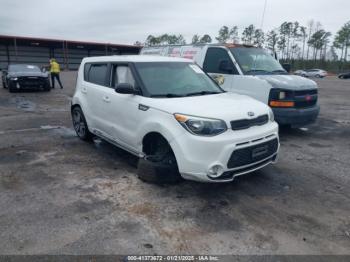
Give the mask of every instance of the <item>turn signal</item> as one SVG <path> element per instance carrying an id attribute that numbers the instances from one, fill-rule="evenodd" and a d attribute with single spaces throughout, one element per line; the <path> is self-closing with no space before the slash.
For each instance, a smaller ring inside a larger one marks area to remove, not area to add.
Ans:
<path id="1" fill-rule="evenodd" d="M 295 105 L 293 101 L 270 101 L 270 103 L 269 103 L 271 107 L 294 107 L 294 105 Z"/>
<path id="2" fill-rule="evenodd" d="M 184 115 L 179 114 L 175 114 L 175 119 L 178 121 L 183 123 L 187 121 L 188 119 L 188 117 Z"/>

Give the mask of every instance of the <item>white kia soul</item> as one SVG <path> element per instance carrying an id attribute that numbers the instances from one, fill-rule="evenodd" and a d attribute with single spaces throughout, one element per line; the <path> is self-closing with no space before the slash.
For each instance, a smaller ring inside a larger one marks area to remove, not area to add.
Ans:
<path id="1" fill-rule="evenodd" d="M 81 139 L 88 140 L 94 135 L 99 137 L 139 157 L 138 175 L 142 180 L 154 182 L 173 182 L 182 178 L 206 182 L 223 182 L 232 181 L 234 177 L 254 171 L 276 161 L 279 148 L 278 128 L 270 108 L 265 104 L 247 96 L 225 92 L 192 61 L 187 59 L 152 56 L 137 56 L 128 56 L 92 57 L 83 59 L 78 74 L 76 90 L 72 100 L 71 110 L 74 128 Z"/>

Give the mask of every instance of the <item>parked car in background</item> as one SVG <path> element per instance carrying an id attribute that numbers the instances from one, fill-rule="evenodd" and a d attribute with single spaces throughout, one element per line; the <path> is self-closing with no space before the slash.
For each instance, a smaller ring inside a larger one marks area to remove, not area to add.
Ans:
<path id="1" fill-rule="evenodd" d="M 306 75 L 304 76 L 308 77 L 311 77 L 322 78 L 327 76 L 327 72 L 321 69 L 307 69 L 309 70 L 305 70 Z"/>
<path id="2" fill-rule="evenodd" d="M 237 176 L 254 171 L 276 161 L 279 147 L 278 128 L 271 109 L 265 104 L 250 97 L 224 91 L 192 61 L 188 59 L 133 55 L 135 56 L 112 56 L 84 58 L 79 68 L 75 94 L 72 99 L 71 113 L 74 127 L 78 136 L 83 140 L 89 140 L 93 134 L 141 158 L 138 167 L 138 176 L 143 180 L 151 182 L 175 181 L 182 178 L 206 182 L 224 182 L 231 181 Z"/>
<path id="3" fill-rule="evenodd" d="M 22 90 L 35 89 L 39 89 L 47 91 L 51 90 L 48 73 L 46 72 L 42 72 L 39 67 L 35 65 L 21 64 L 10 64 L 7 70 L 2 70 L 2 83 L 3 87 L 9 89 L 10 92 L 14 92 Z"/>
<path id="4" fill-rule="evenodd" d="M 306 71 L 302 70 L 296 70 L 294 73 L 294 75 L 298 75 L 301 76 L 306 77 L 307 73 Z"/>
<path id="5" fill-rule="evenodd" d="M 182 45 L 156 46 L 144 47 L 139 54 L 144 55 L 155 55 L 187 58 L 191 59 L 203 69 L 207 73 L 226 91 L 250 96 L 270 106 L 274 113 L 276 121 L 281 125 L 295 127 L 300 127 L 313 123 L 317 118 L 320 108 L 317 102 L 318 98 L 318 90 L 316 82 L 299 76 L 289 74 L 276 58 L 269 50 L 252 46 L 236 44 L 208 44 L 200 45 Z"/>
<path id="6" fill-rule="evenodd" d="M 350 72 L 346 72 L 348 73 L 343 73 L 338 75 L 338 78 L 343 79 L 349 79 L 350 77 Z"/>

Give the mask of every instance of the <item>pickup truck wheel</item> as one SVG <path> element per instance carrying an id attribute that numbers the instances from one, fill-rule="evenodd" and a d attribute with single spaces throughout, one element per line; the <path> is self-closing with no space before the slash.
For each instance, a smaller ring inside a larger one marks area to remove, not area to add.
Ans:
<path id="1" fill-rule="evenodd" d="M 140 159 L 138 165 L 138 178 L 143 181 L 152 183 L 161 184 L 174 184 L 180 182 L 182 178 L 179 172 L 175 156 L 168 143 L 163 138 L 152 155 L 148 155 L 144 158 Z"/>
<path id="2" fill-rule="evenodd" d="M 79 138 L 85 141 L 91 141 L 92 139 L 92 135 L 88 129 L 88 125 L 87 124 L 83 113 L 80 107 L 77 106 L 72 109 L 72 119 L 74 128 Z"/>

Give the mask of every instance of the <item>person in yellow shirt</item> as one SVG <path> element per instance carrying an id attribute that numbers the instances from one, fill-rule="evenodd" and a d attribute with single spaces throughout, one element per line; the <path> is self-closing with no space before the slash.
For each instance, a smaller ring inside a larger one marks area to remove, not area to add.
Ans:
<path id="1" fill-rule="evenodd" d="M 53 90 L 55 87 L 55 77 L 61 88 L 62 89 L 63 89 L 62 82 L 61 84 L 60 77 L 60 66 L 57 62 L 56 59 L 52 58 L 51 60 L 50 58 L 50 70 L 52 86 Z"/>

